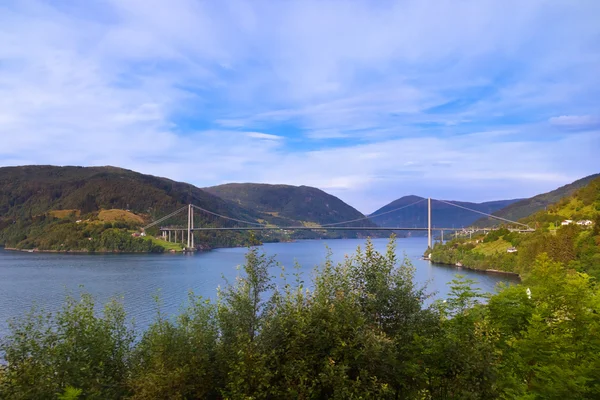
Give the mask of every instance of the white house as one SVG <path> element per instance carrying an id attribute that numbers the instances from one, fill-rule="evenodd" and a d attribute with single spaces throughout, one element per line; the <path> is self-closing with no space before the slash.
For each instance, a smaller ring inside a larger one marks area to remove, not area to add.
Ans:
<path id="1" fill-rule="evenodd" d="M 585 226 L 590 226 L 594 223 L 590 220 L 581 220 L 577 222 L 578 225 Z"/>
<path id="2" fill-rule="evenodd" d="M 507 253 L 513 253 L 517 252 L 517 249 L 515 247 L 511 247 L 507 249 Z"/>
<path id="3" fill-rule="evenodd" d="M 562 221 L 561 225 L 566 226 L 564 225 L 569 225 L 573 223 L 573 220 L 566 220 Z"/>

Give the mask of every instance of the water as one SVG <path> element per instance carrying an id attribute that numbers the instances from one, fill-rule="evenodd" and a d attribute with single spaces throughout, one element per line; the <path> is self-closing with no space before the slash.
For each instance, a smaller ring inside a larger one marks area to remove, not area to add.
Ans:
<path id="1" fill-rule="evenodd" d="M 245 248 L 218 249 L 210 252 L 185 255 L 181 254 L 103 255 L 30 253 L 6 251 L 0 248 L 0 338 L 7 333 L 8 319 L 29 311 L 34 304 L 49 312 L 60 308 L 68 291 L 76 295 L 82 290 L 93 295 L 99 304 L 103 304 L 112 297 L 121 296 L 128 315 L 134 319 L 136 327 L 143 329 L 151 322 L 157 311 L 152 297 L 159 293 L 162 300 L 162 310 L 170 315 L 176 314 L 185 303 L 190 290 L 205 297 L 215 298 L 217 286 L 224 285 L 223 276 L 233 282 L 238 273 L 237 267 L 244 262 Z M 514 280 L 505 276 L 433 265 L 419 258 L 426 247 L 426 238 L 404 238 L 397 240 L 398 256 L 407 256 L 416 268 L 415 279 L 421 283 L 427 283 L 428 292 L 437 292 L 436 298 L 444 298 L 449 290 L 447 284 L 458 273 L 478 281 L 478 287 L 487 292 L 492 292 L 497 282 Z M 348 239 L 344 240 L 309 240 L 290 243 L 278 243 L 264 244 L 263 249 L 269 255 L 274 255 L 290 274 L 296 261 L 301 265 L 304 281 L 310 282 L 314 267 L 323 263 L 327 253 L 326 244 L 331 249 L 333 261 L 341 261 L 345 254 L 352 254 L 358 245 L 364 245 L 364 240 Z M 384 251 L 388 239 L 375 239 L 374 244 L 377 250 Z"/>

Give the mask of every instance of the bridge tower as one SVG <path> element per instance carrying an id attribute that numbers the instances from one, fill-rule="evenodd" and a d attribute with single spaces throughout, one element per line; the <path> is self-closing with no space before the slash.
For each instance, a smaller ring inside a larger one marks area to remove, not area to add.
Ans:
<path id="1" fill-rule="evenodd" d="M 431 198 L 428 198 L 428 246 L 431 250 L 432 248 L 432 240 L 431 221 Z"/>
<path id="2" fill-rule="evenodd" d="M 192 206 L 191 204 L 188 204 L 188 213 L 187 234 L 187 247 L 189 250 L 192 246 L 192 232 L 191 228 L 193 215 Z"/>

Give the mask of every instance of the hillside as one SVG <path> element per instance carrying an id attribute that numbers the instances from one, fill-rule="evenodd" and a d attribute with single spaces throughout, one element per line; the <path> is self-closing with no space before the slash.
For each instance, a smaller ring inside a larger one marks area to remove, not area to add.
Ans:
<path id="1" fill-rule="evenodd" d="M 537 212 L 521 220 L 523 222 L 543 228 L 547 228 L 552 229 L 560 225 L 563 220 L 572 220 L 575 222 L 582 220 L 596 220 L 600 215 L 600 176 L 596 175 L 597 177 L 571 194 Z"/>
<path id="2" fill-rule="evenodd" d="M 600 177 L 597 177 L 561 200 L 519 221 L 536 227 L 535 232 L 527 233 L 510 232 L 506 229 L 494 230 L 486 235 L 482 234 L 455 239 L 445 244 L 436 244 L 431 254 L 432 261 L 441 263 L 454 264 L 459 262 L 468 267 L 483 269 L 494 269 L 525 274 L 529 272 L 536 258 L 544 252 L 553 260 L 561 263 L 570 269 L 587 273 L 600 280 Z M 568 224 L 561 224 L 566 220 L 573 220 Z M 586 224 L 576 224 L 580 221 L 586 221 Z M 510 247 L 514 247 L 511 252 L 507 251 Z"/>
<path id="3" fill-rule="evenodd" d="M 559 201 L 563 198 L 570 196 L 579 189 L 587 185 L 592 181 L 600 176 L 600 174 L 595 174 L 583 178 L 549 192 L 537 195 L 528 199 L 524 199 L 509 205 L 491 214 L 504 218 L 515 221 L 529 216 Z M 474 226 L 483 227 L 490 227 L 498 224 L 497 220 L 490 218 L 481 218 L 475 222 Z"/>
<path id="4" fill-rule="evenodd" d="M 93 233 L 99 240 L 104 231 L 97 228 L 97 224 L 86 229 L 88 222 L 101 221 L 105 230 L 115 228 L 120 232 L 113 232 L 123 244 L 117 244 L 116 251 L 125 251 L 130 245 L 137 249 L 147 250 L 147 243 L 131 244 L 132 239 L 126 239 L 127 231 L 138 227 L 144 223 L 165 215 L 190 202 L 213 212 L 244 220 L 256 221 L 255 214 L 191 185 L 115 167 L 83 167 L 23 166 L 0 168 L 0 244 L 21 248 L 61 249 L 80 250 L 82 240 L 89 239 Z M 231 244 L 233 238 L 242 243 L 240 234 L 234 233 L 198 234 L 199 243 L 206 242 L 216 245 L 222 240 Z M 227 222 L 213 217 L 197 215 L 196 222 L 217 226 L 228 226 Z M 185 215 L 178 220 L 168 221 L 172 223 L 185 223 Z M 77 220 L 84 220 L 84 224 L 75 225 Z M 114 237 L 109 242 L 118 242 Z M 101 246 L 101 250 L 112 250 Z"/>
<path id="5" fill-rule="evenodd" d="M 264 219 L 278 225 L 296 225 L 306 223 L 314 223 L 323 224 L 336 223 L 365 217 L 364 215 L 338 198 L 314 187 L 302 186 L 278 185 L 247 183 L 232 183 L 205 188 L 206 191 L 247 209 L 253 210 L 262 213 Z M 369 220 L 365 220 L 362 226 L 377 226 Z"/>
<path id="6" fill-rule="evenodd" d="M 428 217 L 428 208 L 427 201 L 422 201 L 419 203 L 400 210 L 379 216 L 378 215 L 392 210 L 410 205 L 420 200 L 425 200 L 421 197 L 412 195 L 402 197 L 390 203 L 371 214 L 373 217 L 370 219 L 380 226 L 391 227 L 395 226 L 402 227 L 427 227 Z M 436 227 L 465 227 L 470 225 L 480 218 L 480 214 L 435 201 L 432 201 L 432 226 Z M 487 213 L 491 213 L 520 200 L 501 200 L 481 203 L 472 203 L 468 202 L 450 201 L 453 203 L 468 208 Z"/>

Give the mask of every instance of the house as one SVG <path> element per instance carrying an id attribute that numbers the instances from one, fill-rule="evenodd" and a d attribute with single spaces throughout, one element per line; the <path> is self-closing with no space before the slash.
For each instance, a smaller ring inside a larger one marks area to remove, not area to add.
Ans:
<path id="1" fill-rule="evenodd" d="M 563 225 L 563 226 L 572 224 L 574 222 L 571 220 L 566 220 L 562 221 L 561 225 Z"/>
<path id="2" fill-rule="evenodd" d="M 577 222 L 578 225 L 583 226 L 590 226 L 594 223 L 590 220 L 581 220 Z"/>
<path id="3" fill-rule="evenodd" d="M 514 247 L 510 247 L 507 249 L 507 253 L 513 253 L 517 252 L 517 249 Z"/>

